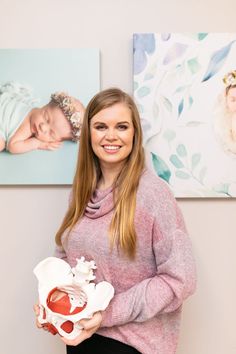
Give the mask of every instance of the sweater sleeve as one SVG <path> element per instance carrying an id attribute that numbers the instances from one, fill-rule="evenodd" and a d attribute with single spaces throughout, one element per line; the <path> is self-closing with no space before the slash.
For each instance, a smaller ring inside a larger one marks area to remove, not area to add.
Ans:
<path id="1" fill-rule="evenodd" d="M 67 257 L 66 252 L 64 247 L 65 239 L 65 235 L 62 235 L 62 245 L 60 246 L 56 244 L 55 246 L 54 253 L 54 257 L 60 258 L 61 259 L 65 261 L 67 261 Z M 68 206 L 69 208 L 72 198 L 72 190 L 70 190 L 68 201 Z"/>
<path id="2" fill-rule="evenodd" d="M 65 251 L 63 247 L 58 245 L 56 245 L 54 251 L 54 257 L 60 258 L 61 259 L 65 261 L 67 261 L 67 256 Z"/>
<path id="3" fill-rule="evenodd" d="M 102 327 L 111 327 L 117 325 L 122 325 L 131 322 L 142 322 L 160 314 L 168 313 L 177 310 L 182 304 L 185 299 L 194 292 L 196 284 L 196 276 L 195 263 L 193 257 L 191 243 L 185 228 L 183 218 L 181 212 L 176 203 L 174 197 L 171 197 L 169 202 L 165 203 L 165 207 L 160 208 L 161 212 L 155 219 L 153 225 L 153 252 L 155 256 L 157 267 L 155 276 L 144 280 L 122 293 L 116 294 L 103 315 Z M 168 219 L 168 215 L 175 216 Z"/>

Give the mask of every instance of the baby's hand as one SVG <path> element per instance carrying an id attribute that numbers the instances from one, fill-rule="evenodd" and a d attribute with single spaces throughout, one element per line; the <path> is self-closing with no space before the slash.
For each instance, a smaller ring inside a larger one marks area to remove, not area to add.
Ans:
<path id="1" fill-rule="evenodd" d="M 59 142 L 54 141 L 56 142 L 46 142 L 40 141 L 38 149 L 43 150 L 50 150 L 52 151 L 57 149 L 61 147 L 63 143 L 58 141 Z"/>

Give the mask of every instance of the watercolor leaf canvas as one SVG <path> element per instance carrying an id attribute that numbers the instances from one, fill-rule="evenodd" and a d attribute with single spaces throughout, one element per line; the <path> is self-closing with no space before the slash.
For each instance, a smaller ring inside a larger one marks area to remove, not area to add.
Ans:
<path id="1" fill-rule="evenodd" d="M 134 97 L 140 113 L 144 135 L 144 143 L 149 166 L 170 185 L 176 197 L 236 197 L 236 132 L 232 132 L 232 118 L 236 112 L 230 111 L 227 102 L 226 86 L 223 81 L 224 76 L 236 69 L 236 33 L 136 33 L 133 38 L 134 44 Z"/>

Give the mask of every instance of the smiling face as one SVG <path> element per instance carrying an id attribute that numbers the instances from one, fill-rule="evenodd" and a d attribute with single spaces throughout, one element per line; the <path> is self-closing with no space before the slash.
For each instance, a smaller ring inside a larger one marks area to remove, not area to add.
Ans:
<path id="1" fill-rule="evenodd" d="M 131 152 L 133 147 L 134 129 L 132 119 L 131 110 L 123 103 L 118 103 L 100 111 L 95 115 L 94 115 L 90 121 L 90 129 L 91 145 L 94 153 L 98 158 L 101 167 L 112 167 L 117 168 L 118 165 L 121 168 Z"/>
<path id="2" fill-rule="evenodd" d="M 236 87 L 233 87 L 229 89 L 226 96 L 226 104 L 229 112 L 231 113 L 235 113 L 236 111 Z"/>
<path id="3" fill-rule="evenodd" d="M 67 140 L 72 138 L 71 126 L 69 122 L 65 116 L 62 111 L 58 106 L 48 104 L 41 108 L 37 108 L 33 109 L 29 119 L 30 119 L 30 126 L 33 137 L 34 135 L 38 140 L 46 142 L 55 142 L 60 141 Z"/>

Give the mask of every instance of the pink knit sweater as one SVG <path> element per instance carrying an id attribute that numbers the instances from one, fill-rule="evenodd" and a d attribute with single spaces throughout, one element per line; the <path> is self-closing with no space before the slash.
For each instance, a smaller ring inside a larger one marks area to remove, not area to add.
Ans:
<path id="1" fill-rule="evenodd" d="M 111 252 L 109 244 L 108 231 L 112 216 L 113 208 L 113 194 L 111 188 L 104 191 L 97 190 L 88 205 L 85 214 L 75 227 L 68 238 L 63 240 L 63 248 L 56 247 L 56 256 L 66 259 L 71 266 L 75 266 L 76 258 L 83 256 L 89 260 L 95 260 L 97 267 L 95 275 L 97 283 L 105 279 L 115 287 L 115 295 L 107 309 L 103 314 L 102 324 L 97 333 L 126 343 L 134 347 L 143 354 L 174 354 L 176 350 L 180 324 L 181 306 L 183 302 L 195 290 L 196 275 L 190 240 L 187 235 L 182 215 L 170 190 L 166 183 L 151 172 L 146 169 L 141 177 L 137 195 L 135 222 L 135 227 L 137 235 L 137 251 L 135 260 L 131 261 L 115 248 Z"/>

